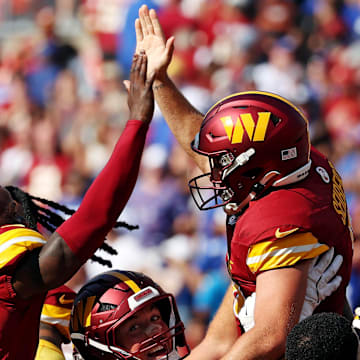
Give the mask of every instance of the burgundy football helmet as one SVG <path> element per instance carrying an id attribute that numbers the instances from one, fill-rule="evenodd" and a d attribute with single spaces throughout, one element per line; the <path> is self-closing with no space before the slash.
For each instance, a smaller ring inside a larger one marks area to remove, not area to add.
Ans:
<path id="1" fill-rule="evenodd" d="M 70 321 L 70 332 L 72 341 L 78 353 L 74 358 L 78 358 L 93 359 L 111 360 L 116 359 L 138 359 L 139 355 L 162 346 L 168 350 L 168 355 L 163 359 L 182 359 L 190 353 L 184 334 L 184 326 L 181 321 L 173 295 L 164 292 L 161 287 L 142 273 L 127 271 L 113 270 L 101 274 L 92 279 L 81 288 L 75 299 Z M 148 338 L 142 342 L 139 350 L 134 353 L 116 343 L 116 331 L 124 321 L 149 304 L 155 305 L 159 310 L 163 321 L 168 325 L 168 329 Z M 168 349 L 171 342 L 172 348 Z"/>
<path id="2" fill-rule="evenodd" d="M 283 98 L 271 93 L 256 91 L 250 91 L 231 95 L 221 100 L 210 109 L 205 116 L 199 131 L 191 145 L 193 150 L 209 157 L 211 172 L 196 177 L 190 180 L 189 184 L 192 195 L 199 209 L 205 210 L 225 205 L 226 213 L 235 213 L 239 211 L 252 200 L 262 195 L 271 186 L 282 186 L 302 180 L 308 175 L 311 166 L 308 122 L 304 114 L 290 102 Z"/>

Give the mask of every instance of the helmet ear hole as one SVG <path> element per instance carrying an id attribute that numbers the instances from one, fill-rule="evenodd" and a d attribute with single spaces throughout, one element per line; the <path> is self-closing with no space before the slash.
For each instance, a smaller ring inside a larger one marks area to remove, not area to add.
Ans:
<path id="1" fill-rule="evenodd" d="M 260 175 L 263 170 L 264 169 L 257 167 L 259 168 L 254 168 L 242 174 L 242 176 L 246 177 L 252 180 L 256 179 L 256 177 Z"/>

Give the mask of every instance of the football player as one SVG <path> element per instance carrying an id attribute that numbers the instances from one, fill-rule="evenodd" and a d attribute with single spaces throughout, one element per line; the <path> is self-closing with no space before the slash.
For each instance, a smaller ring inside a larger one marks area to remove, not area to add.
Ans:
<path id="1" fill-rule="evenodd" d="M 55 289 L 50 290 L 47 294 L 43 305 L 40 322 L 39 337 L 39 343 L 36 355 L 35 360 L 64 360 L 65 358 L 61 346 L 63 344 L 70 343 L 71 339 L 70 338 L 69 327 L 70 315 L 75 296 L 75 292 L 65 285 L 63 285 Z"/>
<path id="2" fill-rule="evenodd" d="M 139 11 L 139 18 L 135 23 L 138 50 L 145 50 L 149 60 L 148 74 L 156 74 L 153 88 L 156 101 L 175 136 L 196 162 L 204 174 L 191 180 L 190 187 L 195 201 L 201 210 L 223 206 L 228 215 L 227 222 L 228 251 L 227 258 L 228 270 L 233 282 L 233 289 L 229 289 L 203 341 L 195 348 L 190 357 L 198 359 L 277 359 L 284 355 L 287 335 L 294 325 L 299 321 L 309 285 L 313 278 L 311 264 L 331 247 L 344 258 L 339 273 L 342 278 L 339 288 L 319 303 L 315 311 L 328 311 L 342 314 L 345 303 L 345 290 L 349 280 L 351 268 L 353 235 L 341 179 L 335 168 L 324 156 L 311 146 L 309 139 L 308 121 L 300 109 L 282 97 L 267 92 L 251 91 L 231 95 L 217 102 L 204 117 L 182 95 L 167 75 L 167 67 L 170 63 L 174 45 L 174 37 L 165 40 L 156 13 L 143 5 Z M 244 299 L 254 297 L 253 324 L 246 332 L 242 324 Z"/>
<path id="3" fill-rule="evenodd" d="M 180 319 L 175 300 L 172 294 L 164 292 L 162 288 L 151 279 L 142 273 L 127 271 L 114 270 L 100 274 L 89 281 L 81 288 L 75 299 L 70 321 L 70 330 L 71 338 L 75 347 L 74 359 L 97 359 L 102 360 L 125 359 L 158 360 L 163 359 L 180 360 L 189 354 L 189 349 L 184 334 L 184 326 Z"/>
<path id="4" fill-rule="evenodd" d="M 146 81 L 146 70 L 147 62 L 145 54 L 134 55 L 131 74 L 132 85 L 129 91 L 128 100 L 130 118 L 112 153 L 108 162 L 89 188 L 78 210 L 51 235 L 48 241 L 39 232 L 28 227 L 27 213 L 39 208 L 31 201 L 24 214 L 22 207 L 5 188 L 0 187 L 0 270 L 0 358 L 16 360 L 34 359 L 38 342 L 40 315 L 45 296 L 48 290 L 63 285 L 102 244 L 106 235 L 115 224 L 131 193 L 137 178 L 140 160 L 148 127 L 153 114 L 154 102 L 151 86 L 152 81 Z M 44 207 L 41 211 L 45 223 L 59 218 Z"/>

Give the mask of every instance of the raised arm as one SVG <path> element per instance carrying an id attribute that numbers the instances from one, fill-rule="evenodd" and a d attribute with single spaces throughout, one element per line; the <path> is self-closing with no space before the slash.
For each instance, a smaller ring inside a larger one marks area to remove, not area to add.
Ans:
<path id="1" fill-rule="evenodd" d="M 180 144 L 196 163 L 203 172 L 209 172 L 209 167 L 207 158 L 199 155 L 191 150 L 190 144 L 199 130 L 203 118 L 203 114 L 193 107 L 189 101 L 185 98 L 168 76 L 167 71 L 168 65 L 170 64 L 174 48 L 174 38 L 170 37 L 166 42 L 162 29 L 154 9 L 149 10 L 147 6 L 143 5 L 139 10 L 139 17 L 135 22 L 135 27 L 137 43 L 136 52 L 144 50 L 148 58 L 148 77 L 155 73 L 155 78 L 153 86 L 155 99 L 170 129 Z"/>
<path id="2" fill-rule="evenodd" d="M 293 326 L 298 322 L 304 301 L 306 290 L 308 269 L 311 265 L 311 261 L 307 260 L 288 268 L 283 268 L 266 271 L 257 276 L 256 283 L 256 293 L 254 327 L 239 337 L 227 354 L 220 359 L 224 360 L 228 360 L 277 359 L 281 359 L 285 351 L 286 338 Z"/>
<path id="3" fill-rule="evenodd" d="M 139 166 L 148 127 L 153 114 L 154 102 L 152 90 L 152 79 L 146 81 L 146 55 L 135 55 L 133 61 L 131 72 L 131 86 L 129 90 L 128 104 L 130 111 L 130 118 L 114 149 L 112 154 L 106 165 L 89 188 L 78 210 L 57 229 L 40 251 L 31 251 L 25 260 L 18 268 L 13 278 L 13 286 L 16 292 L 23 298 L 27 298 L 35 294 L 58 286 L 68 280 L 95 251 L 103 242 L 106 235 L 114 225 L 118 217 L 129 199 L 137 178 Z"/>

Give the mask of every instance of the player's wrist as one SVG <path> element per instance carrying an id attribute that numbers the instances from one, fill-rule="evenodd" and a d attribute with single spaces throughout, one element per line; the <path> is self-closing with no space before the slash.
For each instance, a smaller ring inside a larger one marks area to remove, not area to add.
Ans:
<path id="1" fill-rule="evenodd" d="M 150 115 L 144 112 L 138 111 L 132 111 L 129 116 L 129 120 L 127 121 L 136 120 L 140 121 L 145 124 L 150 124 L 150 123 L 152 119 L 152 112 L 151 115 Z"/>
<path id="2" fill-rule="evenodd" d="M 161 88 L 167 86 L 165 85 L 169 82 L 169 78 L 168 75 L 166 71 L 162 72 L 159 72 L 157 73 L 153 83 L 153 90 L 157 90 Z"/>

